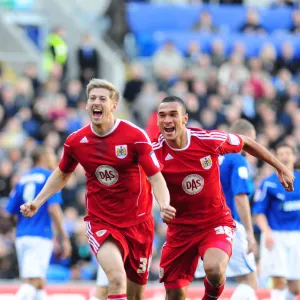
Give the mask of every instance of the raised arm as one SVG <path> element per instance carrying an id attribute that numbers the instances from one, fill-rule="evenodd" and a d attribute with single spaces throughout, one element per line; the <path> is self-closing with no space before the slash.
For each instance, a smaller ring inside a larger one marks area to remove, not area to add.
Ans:
<path id="1" fill-rule="evenodd" d="M 23 215 L 24 216 L 29 218 L 36 214 L 38 210 L 50 197 L 63 188 L 69 179 L 72 173 L 64 173 L 57 167 L 52 174 L 51 174 L 42 190 L 32 202 L 21 205 L 20 210 Z"/>
<path id="2" fill-rule="evenodd" d="M 240 135 L 241 138 L 243 142 L 243 150 L 256 157 L 263 160 L 272 166 L 277 170 L 279 180 L 283 187 L 288 191 L 294 191 L 293 182 L 295 178 L 295 177 L 292 171 L 289 170 L 289 169 L 273 156 L 271 152 L 270 152 L 264 147 L 250 138 L 246 137 L 247 136 Z"/>

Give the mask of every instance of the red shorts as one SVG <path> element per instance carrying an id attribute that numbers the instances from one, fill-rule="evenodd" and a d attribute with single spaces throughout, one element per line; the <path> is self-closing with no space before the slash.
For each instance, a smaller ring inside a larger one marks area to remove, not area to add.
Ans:
<path id="1" fill-rule="evenodd" d="M 232 239 L 234 230 L 234 226 L 221 226 L 215 226 L 201 231 L 189 230 L 186 227 L 174 226 L 168 228 L 166 242 L 162 249 L 162 254 L 160 264 L 160 282 L 168 282 L 181 280 L 183 282 L 192 282 L 198 264 L 199 258 L 203 258 L 207 249 L 212 248 L 218 248 L 227 253 L 230 258 L 232 251 Z"/>
<path id="2" fill-rule="evenodd" d="M 110 235 L 118 242 L 122 255 L 125 269 L 128 279 L 138 284 L 143 285 L 147 283 L 152 254 L 152 246 L 154 235 L 154 222 L 152 218 L 137 225 L 125 228 L 119 228 L 96 221 L 92 221 L 86 222 L 87 228 L 87 235 L 89 239 L 89 244 L 95 255 L 96 255 L 101 245 Z"/>

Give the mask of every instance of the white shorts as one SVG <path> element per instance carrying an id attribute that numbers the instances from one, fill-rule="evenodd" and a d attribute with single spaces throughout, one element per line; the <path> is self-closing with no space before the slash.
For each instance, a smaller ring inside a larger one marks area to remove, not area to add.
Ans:
<path id="1" fill-rule="evenodd" d="M 20 273 L 20 277 L 24 279 L 29 278 L 46 278 L 46 275 L 50 260 L 53 249 L 53 244 L 52 240 L 45 238 L 30 236 L 24 236 L 16 239 L 16 249 L 19 267 Z"/>
<path id="2" fill-rule="evenodd" d="M 104 287 L 108 286 L 108 279 L 104 271 L 100 265 L 98 266 L 97 279 L 97 286 L 103 286 L 101 287 L 105 286 Z"/>
<path id="3" fill-rule="evenodd" d="M 260 260 L 261 272 L 263 276 L 283 277 L 289 280 L 300 280 L 300 231 L 273 231 L 272 235 L 274 239 L 274 247 L 269 251 L 265 246 L 265 237 L 263 233 L 261 236 L 261 251 Z"/>
<path id="4" fill-rule="evenodd" d="M 229 261 L 226 271 L 226 277 L 235 277 L 248 274 L 254 272 L 256 272 L 256 268 L 255 257 L 253 253 L 248 253 L 248 243 L 247 238 L 246 231 L 243 225 L 235 220 L 236 225 L 236 229 L 233 241 L 232 255 Z M 202 260 L 199 260 L 198 267 L 196 271 L 195 278 L 201 278 L 205 276 Z"/>

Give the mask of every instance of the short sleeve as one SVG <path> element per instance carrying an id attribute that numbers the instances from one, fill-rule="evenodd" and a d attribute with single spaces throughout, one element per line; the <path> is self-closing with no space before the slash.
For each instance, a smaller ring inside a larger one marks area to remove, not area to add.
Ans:
<path id="1" fill-rule="evenodd" d="M 59 192 L 58 192 L 48 199 L 48 205 L 58 204 L 62 204 L 63 203 L 62 194 L 60 190 Z"/>
<path id="2" fill-rule="evenodd" d="M 240 136 L 236 134 L 228 133 L 221 131 L 216 131 L 218 130 L 214 131 L 210 131 L 209 134 L 210 137 L 205 140 L 210 141 L 210 145 L 211 149 L 215 154 L 220 155 L 224 155 L 228 153 L 240 153 L 243 147 L 243 142 Z"/>
<path id="3" fill-rule="evenodd" d="M 148 177 L 152 176 L 159 172 L 160 170 L 160 165 L 155 153 L 153 149 L 149 138 L 146 133 L 147 132 L 141 131 L 142 132 L 137 135 L 138 136 L 134 144 L 135 152 L 136 153 L 138 158 L 138 162 L 142 167 Z"/>
<path id="4" fill-rule="evenodd" d="M 6 208 L 6 210 L 9 214 L 16 215 L 19 213 L 20 209 L 21 201 L 20 202 L 21 197 L 20 193 L 21 193 L 20 187 L 18 183 L 17 185 L 11 192 L 9 196 L 8 202 Z"/>
<path id="5" fill-rule="evenodd" d="M 60 170 L 64 173 L 69 173 L 73 172 L 78 164 L 78 161 L 73 157 L 72 152 L 72 147 L 68 140 L 68 138 L 66 142 L 64 145 L 62 157 L 60 162 L 59 165 Z"/>
<path id="6" fill-rule="evenodd" d="M 231 188 L 234 196 L 241 194 L 245 194 L 249 195 L 251 191 L 250 190 L 248 181 L 249 179 L 249 175 L 247 163 L 245 159 L 242 155 L 235 155 L 233 162 L 232 168 L 231 183 Z"/>
<path id="7" fill-rule="evenodd" d="M 252 213 L 255 214 L 266 214 L 270 201 L 270 196 L 268 192 L 269 184 L 269 182 L 265 180 L 265 181 L 262 182 L 258 190 L 255 192 L 253 205 L 252 208 Z"/>

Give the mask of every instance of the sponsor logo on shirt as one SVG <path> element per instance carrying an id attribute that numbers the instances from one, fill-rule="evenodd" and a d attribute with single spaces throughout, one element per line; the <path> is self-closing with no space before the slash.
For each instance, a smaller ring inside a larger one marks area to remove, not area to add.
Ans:
<path id="1" fill-rule="evenodd" d="M 192 174 L 185 177 L 182 183 L 182 187 L 185 192 L 190 195 L 194 195 L 199 193 L 203 188 L 204 184 L 204 178 L 201 176 L 197 174 Z"/>
<path id="2" fill-rule="evenodd" d="M 127 155 L 128 154 L 127 145 L 117 145 L 119 146 L 115 146 L 115 148 L 116 156 L 121 159 L 124 159 Z"/>
<path id="3" fill-rule="evenodd" d="M 101 165 L 96 169 L 95 174 L 99 182 L 106 186 L 110 186 L 114 184 L 118 181 L 118 176 L 119 178 L 118 172 L 112 167 L 108 165 Z"/>
<path id="4" fill-rule="evenodd" d="M 84 137 L 80 140 L 80 143 L 88 143 L 89 142 L 86 136 Z"/>
<path id="5" fill-rule="evenodd" d="M 96 235 L 99 237 L 103 236 L 107 231 L 108 230 L 100 230 L 96 232 Z"/>
<path id="6" fill-rule="evenodd" d="M 206 170 L 211 168 L 212 164 L 212 160 L 210 155 L 209 155 L 205 157 L 200 159 L 201 164 L 204 169 L 206 169 Z"/>
<path id="7" fill-rule="evenodd" d="M 283 210 L 284 212 L 288 212 L 299 211 L 300 209 L 300 200 L 295 200 L 297 201 L 288 201 L 283 203 Z"/>

